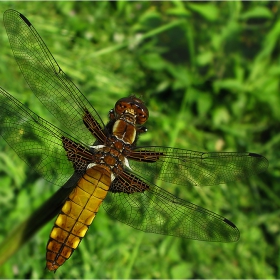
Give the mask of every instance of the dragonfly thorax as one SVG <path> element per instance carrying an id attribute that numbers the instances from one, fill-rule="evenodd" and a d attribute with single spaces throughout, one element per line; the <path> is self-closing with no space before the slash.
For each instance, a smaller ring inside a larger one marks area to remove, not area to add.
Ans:
<path id="1" fill-rule="evenodd" d="M 123 171 L 124 166 L 128 166 L 128 161 L 124 155 L 122 153 L 124 145 L 122 145 L 121 141 L 120 141 L 116 139 L 112 142 L 110 146 L 100 145 L 94 146 L 90 146 L 95 150 L 94 154 L 95 158 L 95 163 L 91 163 L 86 167 L 89 168 L 96 164 L 101 165 L 107 166 L 111 171 L 114 175 L 117 175 Z M 116 148 L 119 147 L 120 149 Z"/>
<path id="2" fill-rule="evenodd" d="M 121 118 L 115 121 L 112 132 L 115 137 L 119 140 L 124 142 L 124 144 L 130 144 L 130 145 L 134 143 L 136 136 L 136 129 L 135 124 L 130 121 L 130 118 L 129 120 Z"/>

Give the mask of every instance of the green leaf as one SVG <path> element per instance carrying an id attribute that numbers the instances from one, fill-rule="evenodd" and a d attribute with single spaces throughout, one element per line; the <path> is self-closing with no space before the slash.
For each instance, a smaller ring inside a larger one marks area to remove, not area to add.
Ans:
<path id="1" fill-rule="evenodd" d="M 240 15 L 240 18 L 244 20 L 246 20 L 254 18 L 262 18 L 271 19 L 273 16 L 272 12 L 266 7 L 262 6 L 257 6 L 253 8 L 252 9 L 247 11 Z"/>
<path id="2" fill-rule="evenodd" d="M 193 3 L 188 2 L 187 5 L 187 7 L 196 12 L 200 15 L 207 20 L 211 21 L 215 21 L 218 19 L 219 15 L 219 11 L 215 5 L 211 3 L 208 3 L 206 4 L 202 2 L 196 3 L 191 2 Z"/>
<path id="3" fill-rule="evenodd" d="M 244 90 L 244 86 L 243 85 L 239 80 L 235 79 L 225 79 L 223 80 L 219 80 L 214 82 L 214 86 L 215 92 L 219 92 L 222 89 L 226 89 L 233 92 L 242 92 Z"/>
<path id="4" fill-rule="evenodd" d="M 177 16 L 189 16 L 191 13 L 183 7 L 173 7 L 175 8 L 171 8 L 167 10 L 167 14 Z"/>
<path id="5" fill-rule="evenodd" d="M 222 106 L 218 107 L 213 111 L 213 122 L 215 126 L 219 126 L 219 125 L 228 123 L 230 119 L 230 115 L 228 111 L 225 107 L 220 107 Z"/>
<path id="6" fill-rule="evenodd" d="M 141 59 L 143 62 L 143 63 L 147 68 L 158 71 L 163 69 L 166 67 L 166 63 L 161 56 L 157 53 L 156 53 L 152 52 L 154 53 L 149 53 L 142 55 Z"/>
<path id="7" fill-rule="evenodd" d="M 206 115 L 209 111 L 212 105 L 213 98 L 212 97 L 210 93 L 201 93 L 199 94 L 198 103 L 198 110 L 200 117 L 202 117 Z"/>
<path id="8" fill-rule="evenodd" d="M 183 278 L 185 279 L 192 278 L 192 265 L 188 263 L 181 263 L 176 265 L 171 268 L 171 275 L 173 279 L 178 279 Z"/>
<path id="9" fill-rule="evenodd" d="M 196 60 L 198 65 L 200 66 L 204 66 L 211 63 L 213 59 L 213 52 L 209 51 L 205 52 L 204 52 L 198 55 L 197 56 Z"/>
<path id="10" fill-rule="evenodd" d="M 256 58 L 256 62 L 261 62 L 261 60 L 266 59 L 266 58 L 271 56 L 274 50 L 277 50 L 278 52 L 279 46 L 280 27 L 280 21 L 279 21 L 275 23 L 275 24 L 268 33 L 263 41 L 263 47 L 261 51 Z"/>

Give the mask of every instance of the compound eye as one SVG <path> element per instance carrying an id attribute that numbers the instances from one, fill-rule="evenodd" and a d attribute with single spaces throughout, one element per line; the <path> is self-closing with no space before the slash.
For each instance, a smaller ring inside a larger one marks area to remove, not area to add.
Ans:
<path id="1" fill-rule="evenodd" d="M 117 102 L 115 106 L 115 110 L 118 114 L 122 114 L 127 108 L 127 106 L 128 108 L 127 103 L 123 102 Z"/>
<path id="2" fill-rule="evenodd" d="M 139 110 L 137 114 L 137 123 L 140 124 L 144 124 L 147 120 L 147 115 L 143 110 Z"/>

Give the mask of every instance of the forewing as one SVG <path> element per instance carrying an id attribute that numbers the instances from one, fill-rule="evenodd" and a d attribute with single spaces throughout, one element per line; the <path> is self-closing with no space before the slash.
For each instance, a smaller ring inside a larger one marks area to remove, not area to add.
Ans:
<path id="1" fill-rule="evenodd" d="M 151 184 L 143 178 L 129 174 L 130 178 L 128 183 L 132 185 L 149 186 L 149 188 L 143 192 L 135 192 L 131 194 L 120 192 L 109 192 L 104 200 L 103 205 L 108 214 L 114 218 L 130 226 L 142 231 L 160 234 L 171 235 L 175 236 L 206 241 L 227 242 L 233 242 L 239 239 L 239 232 L 235 225 L 223 217 L 196 205 L 178 198 L 158 186 Z M 113 183 L 113 190 L 128 189 L 124 180 L 119 176 Z"/>
<path id="2" fill-rule="evenodd" d="M 63 185 L 70 177 L 74 171 L 72 164 L 67 158 L 66 152 L 63 147 L 62 139 L 62 135 L 68 136 L 67 135 L 47 121 L 41 118 L 30 110 L 0 87 L 0 134 L 19 156 L 22 159 L 33 169 L 42 175 L 47 180 L 59 186 Z"/>
<path id="3" fill-rule="evenodd" d="M 26 80 L 33 92 L 44 105 L 60 122 L 61 128 L 77 139 L 81 139 L 88 145 L 93 144 L 92 135 L 83 123 L 83 117 L 86 109 L 104 129 L 104 125 L 98 114 L 85 97 L 78 89 L 75 85 L 66 75 L 62 70 L 33 26 L 22 14 L 14 10 L 7 10 L 4 14 L 4 24 L 9 38 L 10 44 L 17 62 Z"/>
<path id="4" fill-rule="evenodd" d="M 145 147 L 135 148 L 129 157 L 128 155 L 130 168 L 136 173 L 151 181 L 158 179 L 164 181 L 187 186 L 195 185 L 200 186 L 214 185 L 243 179 L 249 176 L 255 175 L 266 170 L 268 166 L 268 162 L 266 158 L 260 155 L 252 153 L 215 152 L 209 152 L 207 153 L 167 147 L 158 147 L 153 146 Z"/>

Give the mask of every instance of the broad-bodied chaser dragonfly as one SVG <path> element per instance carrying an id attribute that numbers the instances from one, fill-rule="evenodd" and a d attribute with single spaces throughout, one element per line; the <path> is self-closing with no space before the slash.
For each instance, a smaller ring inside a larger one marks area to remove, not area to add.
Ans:
<path id="1" fill-rule="evenodd" d="M 116 102 L 114 109 L 110 110 L 108 124 L 104 124 L 97 112 L 60 67 L 30 21 L 22 14 L 14 10 L 7 10 L 4 14 L 4 23 L 15 58 L 29 86 L 36 96 L 56 119 L 62 130 L 37 115 L 0 87 L 0 134 L 22 159 L 32 168 L 54 184 L 61 186 L 74 175 L 79 177 L 72 185 L 70 195 L 64 199 L 64 205 L 58 214 L 47 245 L 46 266 L 50 271 L 55 271 L 70 257 L 85 235 L 97 213 L 101 203 L 110 216 L 137 229 L 148 232 L 207 241 L 232 242 L 239 240 L 239 231 L 235 225 L 226 218 L 175 196 L 151 182 L 159 179 L 167 182 L 189 186 L 213 185 L 237 180 L 267 170 L 268 162 L 263 156 L 253 153 L 211 152 L 207 153 L 167 147 L 148 146 L 140 147 L 136 145 L 138 136 L 147 131 L 143 125 L 150 116 L 144 102 L 135 96 L 125 97 Z"/>

